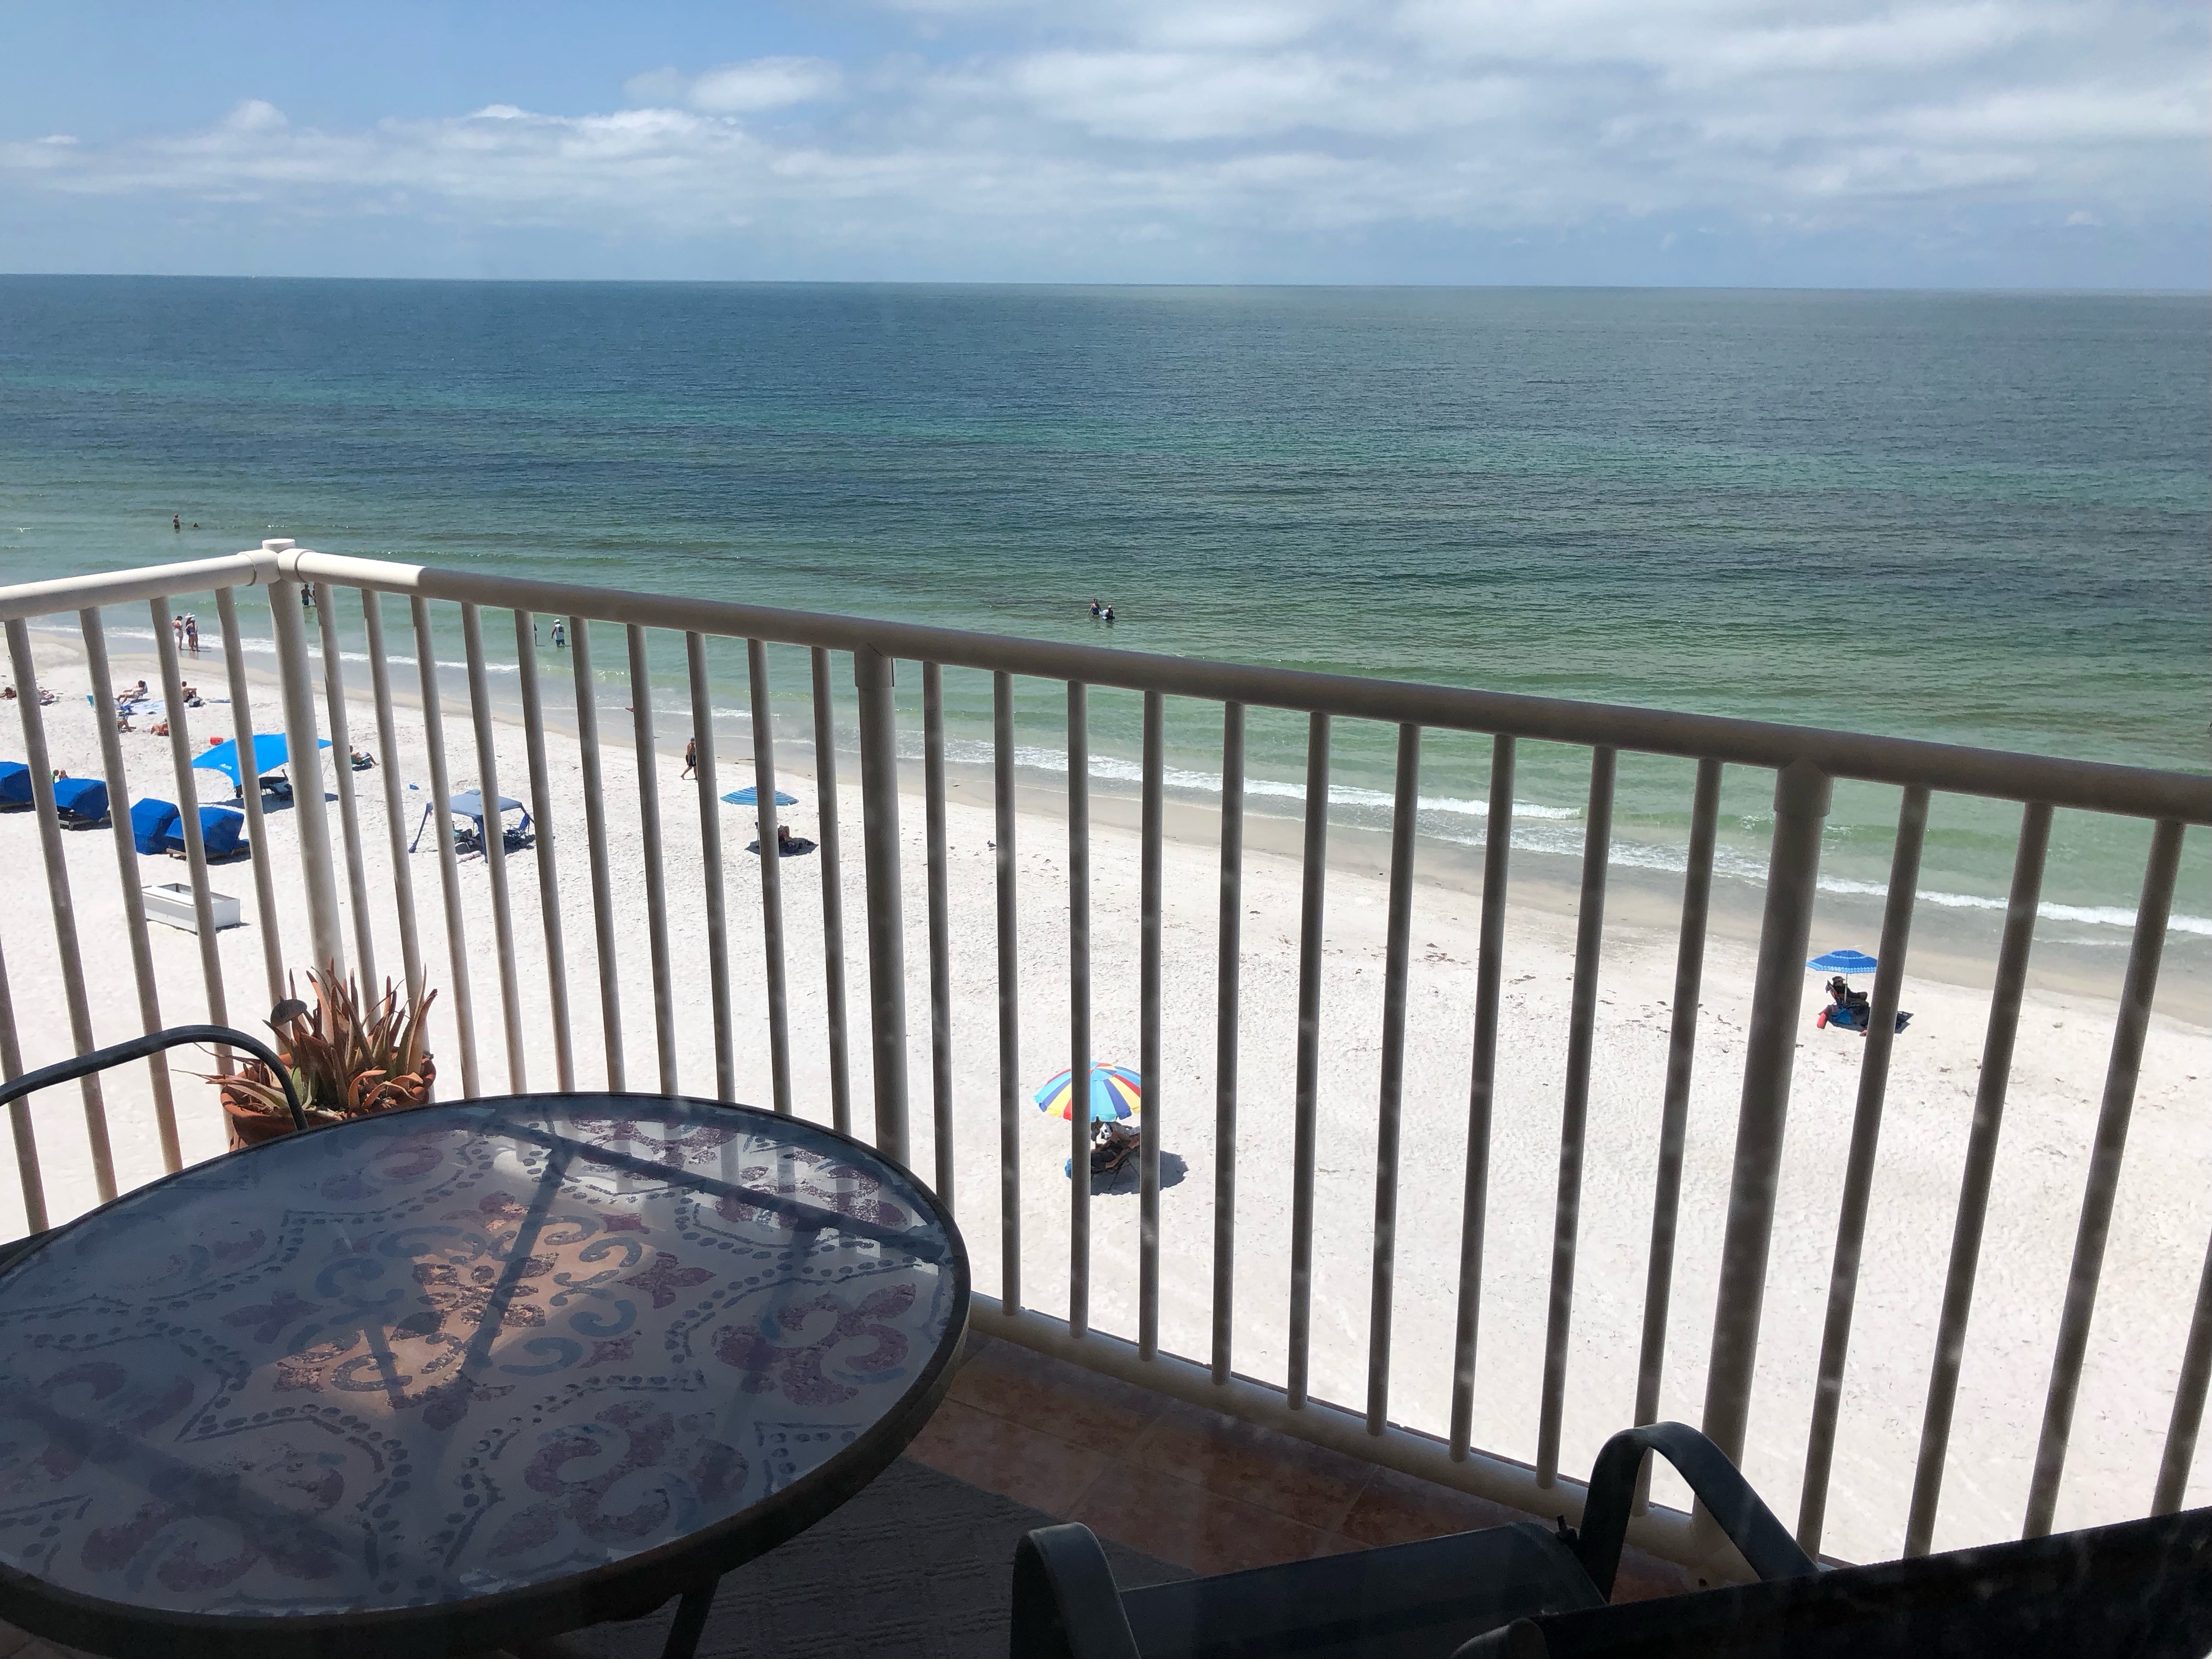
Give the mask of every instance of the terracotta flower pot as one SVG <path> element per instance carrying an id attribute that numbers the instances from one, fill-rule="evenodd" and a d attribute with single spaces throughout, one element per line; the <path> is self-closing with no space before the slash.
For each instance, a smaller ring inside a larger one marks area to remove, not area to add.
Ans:
<path id="1" fill-rule="evenodd" d="M 226 1119 L 228 1145 L 232 1151 L 242 1150 L 295 1133 L 288 1113 L 265 1111 L 258 1102 L 240 1099 L 229 1088 L 218 1089 Z M 428 1103 L 436 1075 L 434 1059 L 424 1055 L 416 1086 L 390 1092 L 397 1096 L 364 1115 L 417 1108 Z M 341 1115 L 308 1108 L 306 1115 L 311 1127 L 343 1121 Z"/>

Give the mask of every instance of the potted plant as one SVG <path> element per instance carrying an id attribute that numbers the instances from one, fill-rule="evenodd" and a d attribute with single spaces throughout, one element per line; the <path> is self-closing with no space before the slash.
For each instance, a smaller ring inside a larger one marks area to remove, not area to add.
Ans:
<path id="1" fill-rule="evenodd" d="M 389 979 L 382 996 L 365 1002 L 353 979 L 327 969 L 307 972 L 314 1004 L 291 996 L 274 1007 L 268 1023 L 310 1124 L 331 1123 L 380 1112 L 418 1107 L 428 1103 L 436 1072 L 426 1046 L 428 1013 L 437 993 L 403 1001 Z M 263 1063 L 248 1058 L 239 1073 L 205 1079 L 218 1085 L 234 1151 L 292 1133 L 290 1115 L 281 1085 Z"/>

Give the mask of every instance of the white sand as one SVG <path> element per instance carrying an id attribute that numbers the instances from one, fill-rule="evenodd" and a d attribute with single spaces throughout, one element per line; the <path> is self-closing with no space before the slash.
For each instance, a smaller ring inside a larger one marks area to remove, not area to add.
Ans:
<path id="1" fill-rule="evenodd" d="M 1938 1530 L 1938 1547 L 2013 1535 L 2019 1528 L 2093 1133 L 2114 1010 L 2107 1000 L 2033 985 L 2021 1028 Z M 1986 992 L 1911 977 L 1911 1030 L 1896 1045 L 1824 1547 L 1856 1559 L 1894 1554 L 1901 1540 L 1984 1030 Z M 2058 1520 L 2062 1528 L 2139 1514 L 2148 1504 L 2212 1209 L 2212 1140 L 2201 1080 L 2212 1066 L 2204 988 L 2168 976 L 2154 1019 Z M 1592 1087 L 1562 1468 L 1584 1472 L 1606 1434 L 1631 1419 L 1675 939 L 1649 910 L 1623 904 L 1607 930 Z M 1534 1459 L 1556 1182 L 1574 920 L 1556 893 L 1516 874 L 1509 933 L 1474 1434 L 1477 1445 Z M 1400 1189 L 1391 1416 L 1440 1433 L 1447 1426 L 1476 956 L 1477 899 L 1425 880 L 1416 896 Z M 1370 839 L 1339 834 L 1328 898 L 1314 1317 L 1314 1392 L 1364 1402 L 1367 1354 L 1386 892 Z M 1774 1509 L 1793 1524 L 1861 1045 L 1814 1029 L 1815 976 L 1808 976 L 1746 1468 Z M 1246 855 L 1237 1138 L 1237 1369 L 1279 1382 L 1285 1368 L 1299 871 L 1295 860 L 1262 849 Z M 1165 856 L 1162 1342 L 1202 1358 L 1211 1340 L 1218 850 L 1201 812 L 1177 811 Z M 977 1286 L 1001 1288 L 993 821 L 987 787 L 956 781 L 950 804 L 957 1201 Z M 1699 1417 L 1730 1163 L 1753 951 L 1724 929 L 1705 969 L 1662 1416 Z M 1048 799 L 1025 793 L 1020 830 L 1022 1091 L 1066 1063 L 1066 836 Z M 714 1090 L 697 792 L 665 754 L 658 766 L 681 1088 Z M 27 1066 L 72 1052 L 33 821 L 0 817 L 5 954 Z M 1137 1060 L 1138 844 L 1127 812 L 1102 799 L 1091 848 L 1095 1055 Z M 635 767 L 620 711 L 602 718 L 629 1085 L 655 1086 L 652 1001 Z M 548 733 L 577 1078 L 584 1087 L 605 1079 L 576 745 Z M 757 861 L 750 811 L 721 815 L 739 1099 L 766 1104 L 770 1094 Z M 80 937 L 94 983 L 94 1036 L 116 1041 L 139 1030 L 112 842 L 107 831 L 65 836 Z M 783 864 L 794 1098 L 804 1115 L 829 1117 L 819 862 Z M 1066 1127 L 1024 1105 L 1021 1295 L 1030 1306 L 1066 1311 Z M 922 813 L 918 795 L 902 803 L 913 1163 L 933 1170 Z M 872 1125 L 857 765 L 842 757 L 844 884 L 855 1127 Z M 556 1083 L 535 852 L 508 863 L 528 1083 Z M 462 866 L 483 1088 L 520 1084 L 508 1076 L 486 864 Z M 1137 1200 L 1115 1191 L 1094 1200 L 1091 1321 L 1133 1335 Z M 37 640 L 47 682 L 67 695 L 44 711 L 55 764 L 83 775 L 100 769 L 80 652 L 65 635 Z M 233 1023 L 254 1021 L 266 1005 L 251 866 L 219 867 L 213 884 L 242 900 L 248 923 L 221 939 Z M 380 974 L 401 964 L 380 774 L 356 775 Z M 39 1132 L 58 1218 L 93 1200 L 73 1094 L 40 1102 Z M 107 1085 L 118 1162 L 126 1184 L 158 1173 L 149 1090 L 141 1069 Z M 194 939 L 159 924 L 150 928 L 167 1023 L 207 1013 Z M 270 860 L 288 961 L 307 961 L 295 817 L 274 815 Z M 451 978 L 432 840 L 409 861 L 430 982 Z M 181 1130 L 188 1159 L 222 1144 L 212 1090 L 180 1074 Z M 123 738 L 133 796 L 175 794 L 166 739 Z M 526 795 L 526 755 L 519 726 L 496 726 L 501 789 Z M 443 1094 L 461 1075 L 452 996 L 433 1015 Z M 479 771 L 464 714 L 449 703 L 445 721 L 454 787 Z M 382 758 L 428 786 L 421 720 L 399 713 L 400 753 Z M 751 780 L 741 726 L 719 728 L 723 792 Z M 195 711 L 194 744 L 228 732 L 227 708 Z M 813 833 L 811 782 L 784 781 L 804 803 L 787 813 L 802 835 Z M 352 738 L 377 749 L 372 709 L 357 694 Z M 279 729 L 273 686 L 256 689 L 256 725 Z M 2212 1458 L 2200 1456 L 2191 1503 L 2212 1501 Z M 184 880 L 181 861 L 144 860 L 145 880 Z M 116 657 L 117 683 L 137 678 L 151 662 Z M 686 726 L 660 716 L 661 741 L 679 749 Z M 211 655 L 185 677 L 219 690 Z M 0 1220 L 20 1230 L 20 1206 L 0 1193 Z"/>

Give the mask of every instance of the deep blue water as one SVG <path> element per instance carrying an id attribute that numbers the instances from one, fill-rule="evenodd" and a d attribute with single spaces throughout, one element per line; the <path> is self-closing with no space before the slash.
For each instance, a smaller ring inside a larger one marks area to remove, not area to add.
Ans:
<path id="1" fill-rule="evenodd" d="M 2203 770 L 2212 706 L 2212 301 L 2203 296 L 1563 290 L 1102 289 L 0 278 L 0 581 L 233 550 L 280 533 L 316 548 L 1089 641 L 1093 593 L 1116 605 L 1114 642 L 1144 648 L 1768 718 Z M 2144 837 L 2130 825 L 2062 822 L 2047 895 L 2093 933 L 2131 907 Z M 1963 900 L 2002 893 L 2015 815 L 1949 801 L 1940 805 L 1923 887 Z M 1687 814 L 1686 765 L 1625 762 L 1619 825 L 1630 860 L 1666 864 Z M 1425 763 L 1425 830 L 1479 840 L 1483 744 L 1438 738 Z M 1894 792 L 1841 793 L 1825 869 L 1844 885 L 1881 879 Z M 1532 845 L 1571 850 L 1587 758 L 1534 750 L 1522 763 Z M 1341 732 L 1338 769 L 1354 817 L 1389 787 L 1389 735 Z M 1262 789 L 1299 779 L 1303 721 L 1255 714 L 1250 770 Z M 1182 787 L 1202 793 L 1219 764 L 1214 716 L 1191 714 L 1172 728 Z M 1757 867 L 1764 781 L 1732 784 L 1727 867 Z M 1134 701 L 1099 696 L 1096 742 L 1109 770 L 1134 757 Z M 978 738 L 985 687 L 953 677 L 955 730 Z M 1044 761 L 1059 702 L 1040 687 L 1024 729 Z M 2192 856 L 2182 909 L 2212 916 L 2212 881 Z"/>

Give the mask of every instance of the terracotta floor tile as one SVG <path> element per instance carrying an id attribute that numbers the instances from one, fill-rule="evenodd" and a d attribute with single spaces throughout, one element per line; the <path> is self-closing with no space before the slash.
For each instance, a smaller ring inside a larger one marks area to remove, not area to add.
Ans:
<path id="1" fill-rule="evenodd" d="M 1125 1465 L 1157 1468 L 1203 1486 L 1212 1492 L 1251 1504 L 1324 1533 L 1336 1530 L 1368 1481 L 1371 1466 L 1280 1433 L 1178 1401 L 1170 1401 L 1123 1456 Z"/>
<path id="2" fill-rule="evenodd" d="M 1632 1546 L 1624 1548 L 1610 1599 L 1615 1601 L 1640 1601 L 1691 1592 L 1708 1586 L 1689 1570 Z"/>
<path id="3" fill-rule="evenodd" d="M 1438 1536 L 1536 1518 L 1502 1505 L 1393 1470 L 1377 1468 L 1337 1530 L 1368 1546 L 1389 1544 Z"/>
<path id="4" fill-rule="evenodd" d="M 1311 1553 L 1312 1556 L 1320 1556 L 1355 1553 L 1366 1549 L 1369 1546 L 1335 1533 L 1329 1533 L 1322 1535 Z"/>
<path id="5" fill-rule="evenodd" d="M 939 1471 L 1059 1517 L 1066 1516 L 1109 1462 L 1106 1455 L 950 1399 L 944 1403 L 908 1448 L 908 1455 Z"/>
<path id="6" fill-rule="evenodd" d="M 1167 1401 L 1164 1395 L 1003 1342 L 993 1341 L 966 1359 L 951 1388 L 949 1399 L 1110 1455 L 1126 1449 L 1157 1415 Z"/>
<path id="7" fill-rule="evenodd" d="M 1095 1480 L 1069 1517 L 1100 1534 L 1206 1576 L 1304 1559 L 1316 1553 L 1325 1534 L 1266 1510 L 1221 1496 L 1155 1470 L 1115 1464 Z"/>

